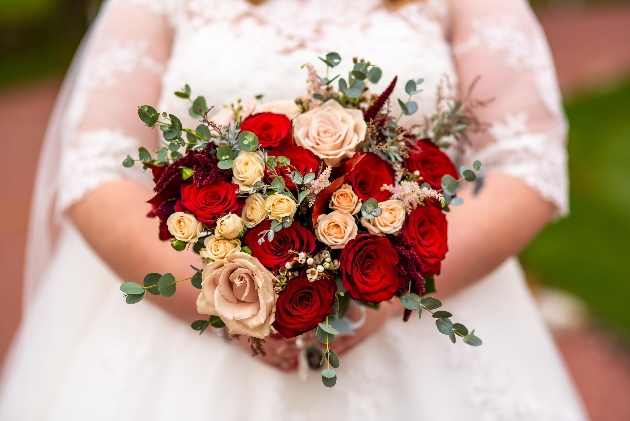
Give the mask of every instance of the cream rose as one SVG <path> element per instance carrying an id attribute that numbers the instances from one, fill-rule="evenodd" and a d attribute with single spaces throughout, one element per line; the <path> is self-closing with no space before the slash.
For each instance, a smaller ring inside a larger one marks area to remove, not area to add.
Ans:
<path id="1" fill-rule="evenodd" d="M 245 227 L 250 228 L 254 227 L 267 218 L 269 214 L 265 207 L 265 199 L 260 193 L 250 194 L 246 200 L 243 209 L 242 214 L 242 218 L 244 222 Z"/>
<path id="2" fill-rule="evenodd" d="M 181 212 L 175 212 L 167 220 L 167 226 L 170 233 L 178 240 L 186 242 L 196 242 L 203 228 L 203 226 L 193 215 Z"/>
<path id="3" fill-rule="evenodd" d="M 360 221 L 361 225 L 367 229 L 370 233 L 378 235 L 389 234 L 396 234 L 402 227 L 406 217 L 406 215 L 403 204 L 400 200 L 387 200 L 378 204 L 382 211 L 381 215 L 370 220 L 362 217 Z"/>
<path id="4" fill-rule="evenodd" d="M 269 335 L 270 325 L 274 322 L 276 297 L 274 290 L 274 276 L 255 258 L 243 252 L 234 252 L 225 259 L 211 263 L 204 268 L 202 275 L 202 287 L 197 302 L 197 310 L 200 314 L 220 316 L 231 333 L 263 338 Z"/>
<path id="5" fill-rule="evenodd" d="M 238 216 L 231 213 L 218 219 L 216 225 L 215 231 L 215 235 L 222 237 L 226 239 L 234 239 L 238 237 L 243 233 L 244 229 L 244 223 L 242 219 Z"/>
<path id="6" fill-rule="evenodd" d="M 361 208 L 362 203 L 358 196 L 354 193 L 351 186 L 347 184 L 343 184 L 341 188 L 337 190 L 332 194 L 331 199 L 330 207 L 334 210 L 344 213 L 348 213 L 353 215 L 359 212 Z"/>
<path id="7" fill-rule="evenodd" d="M 232 240 L 228 240 L 214 236 L 209 236 L 204 241 L 205 248 L 200 250 L 200 256 L 204 259 L 215 261 L 222 260 L 234 253 L 241 251 L 241 244 L 238 239 Z"/>
<path id="8" fill-rule="evenodd" d="M 250 152 L 240 151 L 237 157 L 234 161 L 233 168 L 233 183 L 238 184 L 242 190 L 249 190 L 249 187 L 259 181 L 261 181 L 264 175 L 265 166 L 260 160 L 256 152 Z"/>
<path id="9" fill-rule="evenodd" d="M 367 125 L 363 119 L 363 115 L 360 110 L 346 109 L 334 100 L 328 100 L 319 107 L 298 116 L 294 121 L 294 136 L 297 144 L 311 151 L 324 160 L 327 165 L 335 166 L 344 158 L 349 158 L 353 156 L 359 143 L 365 139 L 367 129 Z"/>
<path id="10" fill-rule="evenodd" d="M 265 208 L 269 214 L 270 219 L 282 220 L 286 216 L 293 217 L 297 209 L 296 203 L 290 198 L 286 196 L 277 193 L 268 197 L 265 202 Z"/>
<path id="11" fill-rule="evenodd" d="M 295 101 L 287 100 L 280 100 L 267 103 L 259 104 L 256 108 L 256 113 L 269 112 L 277 114 L 281 114 L 286 116 L 292 120 L 300 114 L 300 109 L 295 103 Z"/>
<path id="12" fill-rule="evenodd" d="M 320 215 L 318 218 L 318 223 L 315 230 L 316 236 L 319 241 L 329 246 L 333 249 L 342 249 L 351 240 L 357 236 L 358 229 L 354 219 L 350 214 L 334 211 L 327 215 Z"/>

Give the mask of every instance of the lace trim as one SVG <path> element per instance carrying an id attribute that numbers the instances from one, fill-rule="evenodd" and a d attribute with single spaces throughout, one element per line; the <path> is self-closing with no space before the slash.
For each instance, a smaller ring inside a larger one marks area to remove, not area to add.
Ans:
<path id="1" fill-rule="evenodd" d="M 542 34 L 534 34 L 525 32 L 519 24 L 520 20 L 513 16 L 508 15 L 493 19 L 475 19 L 471 21 L 472 31 L 468 39 L 454 46 L 453 49 L 455 56 L 460 56 L 482 46 L 488 48 L 492 53 L 505 55 L 505 64 L 511 69 L 517 71 L 530 71 L 534 72 L 535 83 L 540 97 L 548 111 L 554 116 L 563 119 L 561 95 L 557 85 L 555 71 L 552 58 L 548 47 Z"/>
<path id="2" fill-rule="evenodd" d="M 74 141 L 64 152 L 61 164 L 56 207 L 56 214 L 60 215 L 73 204 L 79 201 L 87 194 L 107 182 L 128 178 L 135 179 L 149 183 L 150 179 L 147 174 L 143 173 L 139 165 L 130 170 L 123 167 L 122 162 L 127 154 L 132 154 L 137 150 L 138 142 L 118 131 L 100 130 L 80 133 Z"/>
<path id="3" fill-rule="evenodd" d="M 557 207 L 556 217 L 565 216 L 568 212 L 568 190 L 567 155 L 563 143 L 556 143 L 548 133 L 530 133 L 527 128 L 528 116 L 525 112 L 506 115 L 503 122 L 494 123 L 490 131 L 496 142 L 480 150 L 466 151 L 470 158 L 478 159 L 483 163 L 487 173 L 502 173 L 521 179 L 540 194 L 542 198 L 551 202 Z"/>
<path id="4" fill-rule="evenodd" d="M 471 404 L 482 410 L 480 420 L 489 421 L 577 421 L 582 418 L 571 408 L 552 408 L 542 404 L 533 396 L 528 394 L 516 386 L 518 381 L 510 370 L 499 364 L 483 349 L 460 346 L 449 346 L 447 350 L 448 362 L 452 369 L 459 371 L 467 370 L 471 379 L 468 390 L 468 397 Z"/>
<path id="5" fill-rule="evenodd" d="M 428 19 L 443 23 L 448 13 L 448 7 L 444 0 L 431 0 L 421 3 L 412 3 L 392 12 L 384 8 L 382 0 L 362 0 L 360 5 L 352 1 L 346 0 L 327 1 L 323 0 L 302 2 L 299 13 L 295 13 L 295 8 L 282 6 L 281 0 L 269 0 L 260 5 L 253 5 L 242 0 L 225 1 L 221 0 L 188 0 L 185 6 L 188 23 L 194 28 L 199 29 L 211 23 L 222 24 L 229 23 L 233 30 L 243 33 L 251 26 L 265 26 L 273 29 L 266 35 L 275 40 L 269 43 L 270 47 L 282 53 L 286 53 L 303 48 L 319 51 L 326 51 L 337 37 L 340 28 L 348 29 L 354 27 L 357 32 L 368 32 L 375 22 L 381 22 L 384 17 L 393 17 L 398 21 L 403 21 L 416 31 L 424 31 Z M 148 0 L 132 0 L 143 2 Z"/>

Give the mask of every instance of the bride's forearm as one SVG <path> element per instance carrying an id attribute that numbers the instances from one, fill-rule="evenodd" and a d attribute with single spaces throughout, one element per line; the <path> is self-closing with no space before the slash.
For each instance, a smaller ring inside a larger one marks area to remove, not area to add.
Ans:
<path id="1" fill-rule="evenodd" d="M 448 216 L 449 251 L 443 264 L 441 273 L 436 279 L 436 288 L 440 296 L 452 294 L 488 274 L 509 257 L 521 251 L 533 238 L 553 217 L 554 209 L 553 205 L 543 200 L 534 190 L 518 179 L 499 174 L 484 176 L 484 185 L 478 195 L 473 195 L 472 184 L 460 189 L 459 197 L 464 198 L 464 205 L 457 207 L 453 207 Z"/>
<path id="2" fill-rule="evenodd" d="M 170 272 L 178 279 L 187 278 L 195 274 L 190 265 L 200 266 L 197 255 L 189 251 L 178 253 L 173 250 L 168 242 L 161 242 L 158 238 L 158 220 L 145 217 L 151 207 L 141 199 L 149 199 L 153 194 L 149 188 L 131 180 L 121 180 L 108 183 L 96 189 L 70 208 L 69 216 L 86 240 L 96 252 L 117 274 L 123 281 L 142 282 L 145 275 L 152 272 L 165 273 Z M 168 298 L 147 294 L 148 298 L 176 316 L 188 322 L 197 318 L 195 302 L 199 292 L 188 282 L 177 283 L 177 294 Z"/>

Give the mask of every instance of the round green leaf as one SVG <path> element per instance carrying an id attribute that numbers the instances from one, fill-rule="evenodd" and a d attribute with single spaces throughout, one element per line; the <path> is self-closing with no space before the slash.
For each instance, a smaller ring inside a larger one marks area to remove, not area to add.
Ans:
<path id="1" fill-rule="evenodd" d="M 143 281 L 143 283 L 145 287 L 154 286 L 152 287 L 147 289 L 148 292 L 154 295 L 160 295 L 157 285 L 160 278 L 161 278 L 161 274 L 157 273 L 151 273 L 147 275 L 146 275 Z"/>
<path id="2" fill-rule="evenodd" d="M 336 374 L 335 370 L 329 369 L 327 369 L 322 371 L 322 376 L 329 379 L 333 378 L 337 375 Z"/>
<path id="3" fill-rule="evenodd" d="M 134 304 L 138 303 L 143 300 L 144 296 L 145 298 L 146 293 L 144 290 L 141 294 L 127 295 L 126 298 L 126 303 L 129 304 Z"/>
<path id="4" fill-rule="evenodd" d="M 361 80 L 361 81 L 366 79 L 367 77 L 367 76 L 363 71 L 359 70 L 353 70 L 351 73 L 356 79 Z"/>
<path id="5" fill-rule="evenodd" d="M 225 324 L 219 316 L 210 316 L 209 320 L 209 324 L 216 328 L 222 328 L 226 326 Z"/>
<path id="6" fill-rule="evenodd" d="M 133 295 L 142 294 L 146 291 L 144 289 L 140 284 L 133 282 L 125 282 L 120 286 L 120 290 L 124 293 L 129 295 Z"/>
<path id="7" fill-rule="evenodd" d="M 473 168 L 478 171 L 481 170 L 482 165 L 480 161 L 478 160 L 476 160 L 473 164 Z"/>
<path id="8" fill-rule="evenodd" d="M 432 317 L 435 318 L 448 318 L 452 317 L 452 314 L 450 312 L 446 311 L 438 311 L 434 313 Z"/>
<path id="9" fill-rule="evenodd" d="M 335 386 L 337 379 L 336 375 L 332 378 L 327 378 L 323 376 L 322 377 L 322 381 L 325 386 L 331 388 Z"/>
<path id="10" fill-rule="evenodd" d="M 320 323 L 319 326 L 319 328 L 330 334 L 335 335 L 339 334 L 339 331 L 329 325 L 324 323 Z"/>
<path id="11" fill-rule="evenodd" d="M 355 87 L 350 87 L 345 93 L 348 98 L 353 99 L 359 98 L 361 95 L 361 90 Z"/>
<path id="12" fill-rule="evenodd" d="M 221 146 L 217 151 L 217 158 L 220 160 L 227 160 L 232 158 L 232 154 L 233 152 L 231 147 L 226 145 L 225 146 Z"/>
<path id="13" fill-rule="evenodd" d="M 405 87 L 405 91 L 409 96 L 414 95 L 414 93 L 416 89 L 417 86 L 415 81 L 414 80 L 410 80 L 406 83 Z"/>
<path id="14" fill-rule="evenodd" d="M 232 168 L 234 164 L 234 161 L 231 159 L 225 159 L 227 160 L 222 160 L 217 163 L 218 168 L 222 169 L 223 170 L 228 170 Z"/>
<path id="15" fill-rule="evenodd" d="M 165 297 L 170 297 L 175 294 L 176 290 L 176 286 L 175 281 L 176 281 L 173 275 L 169 273 L 167 273 L 160 278 L 158 282 L 158 289 L 161 295 Z"/>
<path id="16" fill-rule="evenodd" d="M 455 323 L 453 326 L 453 330 L 463 335 L 464 336 L 468 335 L 468 330 L 464 325 L 459 323 Z"/>
<path id="17" fill-rule="evenodd" d="M 207 320 L 197 320 L 193 322 L 192 321 L 191 328 L 194 330 L 199 331 L 205 329 L 209 323 Z"/>
<path id="18" fill-rule="evenodd" d="M 474 334 L 474 330 L 473 332 L 467 335 L 463 338 L 463 341 L 467 344 L 473 346 L 478 346 L 482 345 L 482 340 L 476 336 Z"/>
<path id="19" fill-rule="evenodd" d="M 328 351 L 328 359 L 332 367 L 337 368 L 339 367 L 339 357 L 332 349 Z"/>
<path id="20" fill-rule="evenodd" d="M 346 79 L 341 78 L 338 83 L 339 85 L 339 91 L 345 94 L 348 88 L 347 83 L 345 80 Z"/>
<path id="21" fill-rule="evenodd" d="M 143 147 L 140 147 L 139 150 L 139 159 L 143 162 L 147 162 L 152 160 L 151 155 L 147 149 Z"/>
<path id="22" fill-rule="evenodd" d="M 378 83 L 382 76 L 382 71 L 380 68 L 376 67 L 372 67 L 368 72 L 367 77 L 370 82 L 374 84 Z"/>
<path id="23" fill-rule="evenodd" d="M 316 330 L 316 334 L 317 338 L 321 343 L 326 344 L 327 342 L 330 343 L 334 340 L 335 335 L 327 333 L 318 326 Z"/>
<path id="24" fill-rule="evenodd" d="M 134 166 L 135 162 L 133 158 L 129 155 L 127 155 L 127 156 L 124 160 L 122 165 L 126 168 L 130 168 Z"/>
<path id="25" fill-rule="evenodd" d="M 430 310 L 433 310 L 438 308 L 442 306 L 442 305 L 441 301 L 435 298 L 431 297 L 423 297 L 421 300 L 421 304 L 426 308 Z"/>
<path id="26" fill-rule="evenodd" d="M 436 326 L 438 330 L 442 333 L 446 335 L 450 335 L 452 332 L 452 326 L 453 326 L 452 322 L 448 319 L 436 319 Z"/>
<path id="27" fill-rule="evenodd" d="M 419 308 L 420 304 L 420 297 L 415 294 L 412 294 L 408 293 L 400 297 L 401 304 L 408 310 L 416 310 Z"/>
<path id="28" fill-rule="evenodd" d="M 476 175 L 474 171 L 467 169 L 467 170 L 462 173 L 464 174 L 462 174 L 466 181 L 472 182 L 476 180 Z"/>

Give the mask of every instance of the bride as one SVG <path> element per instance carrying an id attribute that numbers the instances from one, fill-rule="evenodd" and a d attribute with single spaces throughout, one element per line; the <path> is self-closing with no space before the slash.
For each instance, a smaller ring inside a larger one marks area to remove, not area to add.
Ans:
<path id="1" fill-rule="evenodd" d="M 526 0 L 429 0 L 421 1 L 365 0 L 108 0 L 80 50 L 60 95 L 40 160 L 28 255 L 24 318 L 2 378 L 0 420 L 371 420 L 394 419 L 453 420 L 586 420 L 583 408 L 526 286 L 520 266 L 514 257 L 546 223 L 567 213 L 566 128 L 552 62 L 545 40 Z M 148 272 L 173 272 L 178 279 L 190 276 L 195 257 L 176 253 L 156 239 L 156 220 L 144 218 L 151 193 L 147 174 L 124 169 L 120 162 L 140 146 L 156 149 L 158 137 L 137 119 L 136 106 L 148 104 L 183 117 L 188 106 L 172 94 L 187 83 L 219 110 L 224 103 L 265 93 L 267 100 L 293 98 L 305 89 L 300 66 L 329 51 L 364 57 L 402 80 L 423 77 L 426 87 L 419 100 L 420 112 L 402 123 L 409 125 L 434 111 L 438 84 L 446 78 L 466 90 L 477 76 L 482 76 L 474 96 L 495 100 L 477 114 L 492 127 L 452 156 L 456 164 L 481 160 L 486 168 L 483 188 L 477 195 L 462 189 L 466 210 L 454 209 L 449 215 L 449 252 L 437 281 L 438 297 L 485 340 L 482 348 L 453 345 L 425 318 L 402 324 L 397 306 L 367 313 L 367 320 L 354 336 L 346 338 L 338 385 L 332 390 L 323 387 L 318 374 L 303 383 L 293 369 L 299 351 L 293 342 L 267 341 L 267 357 L 248 355 L 245 341 L 228 341 L 212 333 L 199 336 L 187 326 L 198 317 L 194 312 L 197 290 L 181 288 L 175 297 L 128 307 L 117 287 L 122 280 L 139 281 Z"/>

